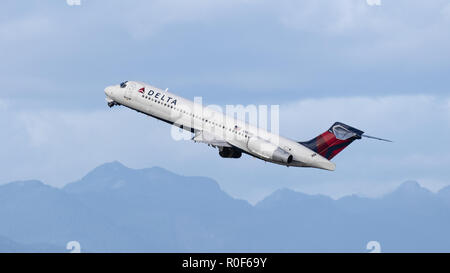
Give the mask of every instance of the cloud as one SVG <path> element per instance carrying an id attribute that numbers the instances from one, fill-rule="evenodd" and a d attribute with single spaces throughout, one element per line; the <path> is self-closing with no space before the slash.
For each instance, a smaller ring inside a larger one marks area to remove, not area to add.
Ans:
<path id="1" fill-rule="evenodd" d="M 294 28 L 299 30 L 311 32 L 340 33 L 360 26 L 361 20 L 365 17 L 370 16 L 367 6 L 360 1 L 349 0 L 335 1 L 316 0 L 296 1 L 288 1 L 281 1 L 278 11 L 278 15 L 281 21 L 285 26 Z"/>
<path id="2" fill-rule="evenodd" d="M 66 183 L 77 179 L 97 165 L 114 160 L 119 160 L 131 166 L 143 168 L 155 165 L 165 166 L 170 169 L 171 164 L 178 167 L 190 158 L 195 151 L 200 154 L 201 149 L 195 150 L 193 145 L 186 145 L 177 153 L 166 153 L 180 148 L 183 144 L 170 138 L 171 127 L 156 120 L 148 118 L 133 111 L 125 109 L 99 110 L 29 109 L 23 109 L 18 102 L 15 107 L 0 109 L 0 125 L 3 129 L 0 133 L 0 140 L 2 144 L 2 152 L 0 156 L 1 167 L 0 182 L 4 182 L 21 179 L 40 179 L 54 186 L 61 186 Z"/>
<path id="3" fill-rule="evenodd" d="M 450 20 L 450 3 L 449 3 L 442 9 L 442 13 L 444 17 L 446 20 Z"/>
<path id="4" fill-rule="evenodd" d="M 292 127 L 288 126 L 294 124 L 301 127 L 316 128 L 338 120 L 342 121 L 346 121 L 362 128 L 377 128 L 381 133 L 398 134 L 402 133 L 406 130 L 410 131 L 417 130 L 418 125 L 426 126 L 431 123 L 433 126 L 439 124 L 448 126 L 450 125 L 445 118 L 449 113 L 447 98 L 438 97 L 429 95 L 394 95 L 392 96 L 368 97 L 337 97 L 310 99 L 306 99 L 291 103 L 282 108 L 282 115 L 286 117 L 294 117 L 299 113 L 307 113 L 309 118 L 300 118 L 294 123 L 290 120 L 285 126 L 293 130 L 297 127 Z"/>
<path id="5" fill-rule="evenodd" d="M 6 110 L 8 106 L 6 101 L 5 100 L 1 100 L 0 98 L 0 111 L 4 111 Z"/>
<path id="6" fill-rule="evenodd" d="M 366 0 L 366 3 L 370 6 L 381 6 L 381 0 Z"/>
<path id="7" fill-rule="evenodd" d="M 368 5 L 363 1 L 350 0 L 338 1 L 313 0 L 299 1 L 286 1 L 280 1 L 279 8 L 273 7 L 274 11 L 286 27 L 310 34 L 314 37 L 320 37 L 333 40 L 333 51 L 347 59 L 372 60 L 378 63 L 386 58 L 394 59 L 413 58 L 422 58 L 423 62 L 437 61 L 444 56 L 447 60 L 450 56 L 444 51 L 450 44 L 450 37 L 447 30 L 450 26 L 446 10 L 447 1 L 438 0 L 425 2 L 421 1 L 393 1 L 377 8 Z M 373 0 L 369 3 L 377 3 L 378 1 Z M 435 51 L 428 50 L 435 47 Z"/>
<path id="8" fill-rule="evenodd" d="M 300 185 L 291 184 L 291 187 L 314 193 L 324 193 L 337 197 L 353 192 L 372 196 L 386 192 L 386 189 L 395 187 L 399 182 L 409 179 L 422 179 L 428 181 L 426 185 L 434 189 L 444 184 L 449 185 L 448 177 L 445 166 L 450 165 L 450 146 L 446 143 L 450 135 L 450 127 L 448 97 L 442 97 L 426 95 L 405 95 L 399 96 L 360 97 L 305 99 L 280 107 L 281 133 L 295 140 L 308 140 L 327 130 L 335 121 L 340 121 L 360 129 L 371 135 L 392 139 L 395 143 L 388 143 L 367 139 L 363 139 L 353 144 L 333 160 L 338 165 L 334 174 L 327 178 L 330 182 L 325 182 L 319 177 L 312 176 L 308 179 L 318 184 L 310 183 Z"/>
<path id="9" fill-rule="evenodd" d="M 4 54 L 0 68 L 0 76 L 5 92 L 14 97 L 24 97 L 25 92 L 33 88 L 34 92 L 27 92 L 27 97 L 64 100 L 68 97 L 81 100 L 92 94 L 93 90 L 124 78 L 134 78 L 148 81 L 155 80 L 172 87 L 187 86 L 193 90 L 218 91 L 209 93 L 213 96 L 226 96 L 224 90 L 252 98 L 255 92 L 267 94 L 273 90 L 284 99 L 294 100 L 291 94 L 319 92 L 320 96 L 329 96 L 334 92 L 345 95 L 354 94 L 376 94 L 377 88 L 385 94 L 395 88 L 403 93 L 432 91 L 443 92 L 447 79 L 442 73 L 447 70 L 450 57 L 449 21 L 444 11 L 449 1 L 389 1 L 379 8 L 369 7 L 364 0 L 327 1 L 321 0 L 235 1 L 123 1 L 113 0 L 106 3 L 102 1 L 86 1 L 79 7 L 70 7 L 63 2 L 58 5 L 49 2 L 35 1 L 35 5 L 21 4 L 17 1 L 9 1 L 2 6 L 9 12 L 0 23 L 5 42 L 0 44 L 0 49 Z M 91 77 L 94 69 L 97 77 Z M 98 16 L 104 12 L 109 16 Z"/>
<path id="10" fill-rule="evenodd" d="M 51 21 L 46 16 L 33 15 L 23 16 L 9 20 L 0 22 L 0 35 L 4 42 L 26 42 L 24 41 L 40 38 L 44 35 L 50 32 L 53 28 Z"/>
<path id="11" fill-rule="evenodd" d="M 84 1 L 80 7 L 70 7 L 64 3 L 7 1 L 2 7 L 9 13 L 0 19 L 0 34 L 4 39 L 0 49 L 4 54 L 0 67 L 4 104 L 0 106 L 2 130 L 0 136 L 2 144 L 0 181 L 28 178 L 39 178 L 56 185 L 75 179 L 96 165 L 116 159 L 132 167 L 159 165 L 184 174 L 202 174 L 216 178 L 226 190 L 236 196 L 255 199 L 279 187 L 338 195 L 354 191 L 372 192 L 405 179 L 418 177 L 443 184 L 447 176 L 443 167 L 449 159 L 441 154 L 448 151 L 447 141 L 450 119 L 447 72 L 450 58 L 449 5 L 447 0 L 420 1 L 416 0 L 383 1 L 381 8 L 368 6 L 366 0 L 246 1 L 142 1 L 113 1 Z M 364 130 L 369 134 L 393 139 L 395 143 L 390 145 L 369 140 L 360 141 L 335 159 L 338 170 L 333 173 L 273 166 L 245 157 L 238 161 L 218 159 L 217 152 L 206 146 L 187 142 L 176 142 L 170 139 L 170 127 L 123 109 L 104 110 L 102 89 L 107 85 L 127 78 L 151 81 L 158 86 L 169 86 L 185 97 L 205 94 L 205 102 L 230 104 L 263 102 L 281 104 L 281 133 L 296 140 L 309 139 L 324 131 L 335 121 L 339 120 Z M 260 170 L 250 176 L 248 169 Z M 233 168 L 233 173 L 221 171 Z M 206 167 L 196 162 L 206 162 Z"/>
<path id="12" fill-rule="evenodd" d="M 37 178 L 56 186 L 75 180 L 97 165 L 114 160 L 118 160 L 133 168 L 160 166 L 185 175 L 201 175 L 215 178 L 227 192 L 237 197 L 244 198 L 254 202 L 275 190 L 284 187 L 311 193 L 321 193 L 336 197 L 356 193 L 373 196 L 387 192 L 403 180 L 422 178 L 428 187 L 435 189 L 448 184 L 446 168 L 450 163 L 450 147 L 446 144 L 450 135 L 450 115 L 449 98 L 426 95 L 406 95 L 400 96 L 361 97 L 306 99 L 280 106 L 281 134 L 295 140 L 307 140 L 325 131 L 335 121 L 341 121 L 361 129 L 372 135 L 394 139 L 394 144 L 366 139 L 358 141 L 335 158 L 338 170 L 331 172 L 309 169 L 287 168 L 265 163 L 246 156 L 238 160 L 221 159 L 215 150 L 202 144 L 196 144 L 191 141 L 174 141 L 171 137 L 171 127 L 163 123 L 122 107 L 102 110 L 42 110 L 20 109 L 20 103 L 12 107 L 0 108 L 0 125 L 3 129 L 0 134 L 3 151 L 0 155 L 1 166 L 0 181 L 5 182 L 13 180 Z M 248 170 L 259 170 L 250 176 Z M 430 145 L 439 148 L 430 150 Z M 232 173 L 222 170 L 233 169 Z"/>
<path id="13" fill-rule="evenodd" d="M 180 0 L 165 0 L 145 1 L 137 0 L 132 4 L 128 2 L 126 4 L 121 1 L 110 1 L 106 7 L 109 12 L 112 21 L 126 29 L 133 39 L 143 40 L 153 36 L 161 31 L 166 27 L 173 25 L 179 25 L 193 23 L 205 23 L 216 20 L 232 12 L 235 8 L 252 1 L 246 0 L 219 0 L 215 1 L 201 0 L 186 1 Z M 96 9 L 106 4 L 97 2 L 95 6 Z"/>

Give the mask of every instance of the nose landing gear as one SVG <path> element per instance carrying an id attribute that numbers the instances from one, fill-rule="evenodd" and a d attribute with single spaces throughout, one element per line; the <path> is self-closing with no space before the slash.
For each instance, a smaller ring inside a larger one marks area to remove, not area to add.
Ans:
<path id="1" fill-rule="evenodd" d="M 120 104 L 112 100 L 108 100 L 107 98 L 107 104 L 110 108 L 117 105 L 121 105 Z"/>

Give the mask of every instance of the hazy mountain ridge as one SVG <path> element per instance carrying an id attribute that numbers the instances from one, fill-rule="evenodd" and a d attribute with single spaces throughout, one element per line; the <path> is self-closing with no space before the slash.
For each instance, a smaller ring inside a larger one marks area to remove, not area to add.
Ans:
<path id="1" fill-rule="evenodd" d="M 116 161 L 99 166 L 78 181 L 68 184 L 62 189 L 53 188 L 38 181 L 28 181 L 14 182 L 0 186 L 0 252 L 40 251 L 57 251 L 54 247 L 43 247 L 48 244 L 64 251 L 66 242 L 74 240 L 79 241 L 84 249 L 91 251 L 167 251 L 269 251 L 273 252 L 288 251 L 345 251 L 364 252 L 365 244 L 372 240 L 379 240 L 384 251 L 450 251 L 450 239 L 447 232 L 450 227 L 450 186 L 436 193 L 432 193 L 413 181 L 407 181 L 391 193 L 376 199 L 363 198 L 354 195 L 335 200 L 323 195 L 309 195 L 287 189 L 278 190 L 252 207 L 247 201 L 235 199 L 223 192 L 214 180 L 203 177 L 187 177 L 178 175 L 158 167 L 138 170 L 129 169 Z"/>
<path id="2" fill-rule="evenodd" d="M 63 247 L 46 244 L 22 244 L 14 241 L 2 236 L 0 236 L 0 253 L 14 253 L 31 252 L 36 253 L 41 252 L 45 253 L 46 252 L 58 253 L 62 252 L 66 252 L 66 251 Z"/>

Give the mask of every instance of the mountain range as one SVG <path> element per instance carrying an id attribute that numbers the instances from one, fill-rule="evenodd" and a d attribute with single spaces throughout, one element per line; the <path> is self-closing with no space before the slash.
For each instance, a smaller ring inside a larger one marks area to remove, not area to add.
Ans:
<path id="1" fill-rule="evenodd" d="M 379 241 L 383 252 L 450 252 L 450 186 L 433 194 L 414 181 L 404 182 L 394 191 L 380 198 L 366 198 L 353 195 L 336 200 L 322 195 L 311 195 L 281 188 L 255 205 L 233 198 L 221 190 L 217 182 L 209 178 L 181 176 L 158 167 L 137 170 L 128 168 L 118 162 L 110 162 L 97 167 L 81 179 L 60 188 L 55 188 L 38 181 L 16 181 L 0 186 L 0 252 L 68 252 L 65 245 L 70 241 L 79 241 L 82 252 L 367 252 L 366 245 L 369 241 Z"/>

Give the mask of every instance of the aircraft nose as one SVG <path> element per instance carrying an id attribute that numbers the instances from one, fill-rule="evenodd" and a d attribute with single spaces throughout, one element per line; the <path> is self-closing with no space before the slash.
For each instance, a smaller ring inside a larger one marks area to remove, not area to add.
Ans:
<path id="1" fill-rule="evenodd" d="M 113 87 L 109 86 L 105 88 L 104 91 L 107 96 L 110 97 L 112 96 L 112 88 Z"/>

